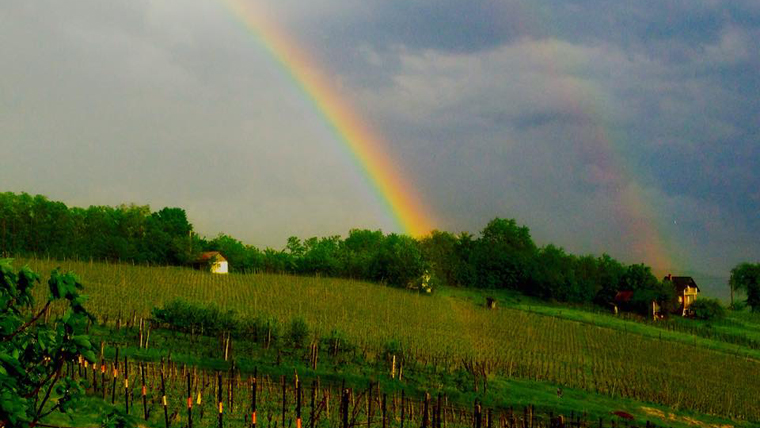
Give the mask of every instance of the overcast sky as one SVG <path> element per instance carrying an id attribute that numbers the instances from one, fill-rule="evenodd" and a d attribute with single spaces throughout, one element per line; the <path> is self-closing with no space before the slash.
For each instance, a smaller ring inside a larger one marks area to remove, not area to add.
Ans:
<path id="1" fill-rule="evenodd" d="M 760 261 L 760 28 L 760 2 L 753 0 L 698 0 L 613 2 L 606 0 L 360 0 L 267 0 L 271 19 L 311 54 L 339 93 L 387 143 L 385 149 L 416 188 L 440 230 L 477 232 L 494 216 L 513 218 L 530 227 L 538 244 L 554 243 L 576 253 L 609 253 L 625 261 L 661 264 L 632 243 L 630 223 L 650 224 L 678 270 L 725 276 L 738 261 Z M 211 237 L 222 231 L 253 245 L 283 248 L 286 237 L 343 234 L 354 227 L 394 231 L 396 226 L 324 120 L 260 42 L 219 0 L 93 0 L 51 1 L 7 0 L 0 7 L 0 190 L 40 194 L 78 206 L 134 203 L 185 208 L 197 231 Z M 626 192 L 638 195 L 636 203 L 620 196 Z"/>

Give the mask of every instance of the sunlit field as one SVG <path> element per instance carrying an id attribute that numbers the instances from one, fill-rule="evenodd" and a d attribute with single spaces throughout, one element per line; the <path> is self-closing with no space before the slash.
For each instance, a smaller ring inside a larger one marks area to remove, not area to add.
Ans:
<path id="1" fill-rule="evenodd" d="M 197 302 L 211 302 L 245 316 L 269 316 L 285 323 L 301 315 L 318 335 L 325 335 L 334 329 L 340 330 L 348 339 L 362 348 L 370 359 L 379 353 L 390 340 L 397 340 L 403 344 L 408 359 L 419 363 L 434 364 L 444 370 L 456 370 L 466 364 L 478 364 L 486 375 L 550 382 L 616 397 L 622 397 L 727 417 L 760 420 L 757 398 L 760 394 L 760 362 L 748 358 L 628 332 L 507 308 L 488 310 L 480 302 L 445 294 L 424 295 L 358 281 L 265 274 L 217 275 L 175 267 L 153 267 L 69 261 L 16 260 L 17 265 L 27 263 L 44 277 L 56 266 L 75 271 L 80 277 L 90 298 L 86 306 L 101 319 L 109 320 L 148 317 L 152 308 L 176 298 Z"/>

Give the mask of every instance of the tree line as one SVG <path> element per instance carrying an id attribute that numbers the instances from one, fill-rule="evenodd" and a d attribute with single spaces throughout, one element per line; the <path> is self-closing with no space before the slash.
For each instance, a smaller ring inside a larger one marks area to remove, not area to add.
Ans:
<path id="1" fill-rule="evenodd" d="M 418 239 L 405 235 L 353 228 L 345 238 L 338 236 L 304 238 L 290 237 L 283 249 L 258 248 L 224 234 L 208 239 L 195 234 L 183 208 L 165 208 L 153 213 L 148 206 L 122 205 L 116 207 L 94 206 L 85 209 L 67 206 L 38 195 L 0 193 L 0 250 L 5 255 L 35 255 L 171 265 L 184 265 L 193 262 L 202 251 L 220 251 L 228 261 L 232 272 L 262 272 L 352 278 L 429 291 L 440 285 L 494 289 L 511 289 L 543 299 L 577 303 L 593 302 L 604 305 L 612 301 L 619 291 L 634 291 L 631 306 L 645 314 L 654 299 L 666 307 L 675 305 L 674 289 L 671 284 L 658 280 L 645 264 L 625 264 L 609 256 L 575 255 L 551 244 L 539 248 L 533 240 L 528 228 L 511 219 L 496 218 L 489 222 L 477 236 L 465 232 L 458 234 L 438 230 Z M 759 269 L 754 265 L 740 265 L 732 277 L 732 288 L 747 291 L 751 306 L 760 308 Z"/>

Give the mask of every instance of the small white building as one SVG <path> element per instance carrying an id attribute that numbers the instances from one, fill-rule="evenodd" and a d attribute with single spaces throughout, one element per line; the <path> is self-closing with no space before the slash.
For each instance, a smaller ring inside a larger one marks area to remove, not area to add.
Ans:
<path id="1" fill-rule="evenodd" d="M 228 265 L 228 261 L 224 258 L 220 252 L 216 251 L 202 253 L 199 257 L 192 265 L 197 269 L 209 270 L 211 273 L 220 274 L 226 274 L 229 272 Z"/>

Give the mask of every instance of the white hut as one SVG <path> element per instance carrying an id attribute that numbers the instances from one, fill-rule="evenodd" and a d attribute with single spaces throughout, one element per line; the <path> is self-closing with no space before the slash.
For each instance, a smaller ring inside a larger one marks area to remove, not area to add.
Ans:
<path id="1" fill-rule="evenodd" d="M 203 252 L 193 264 L 196 269 L 208 269 L 211 273 L 222 274 L 226 274 L 229 272 L 228 267 L 228 261 L 217 251 Z"/>

